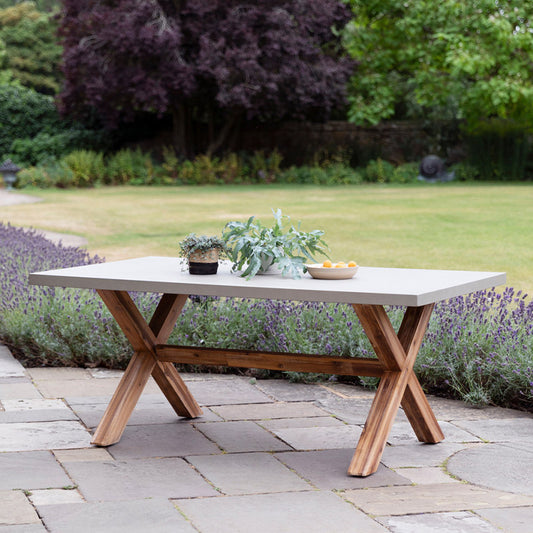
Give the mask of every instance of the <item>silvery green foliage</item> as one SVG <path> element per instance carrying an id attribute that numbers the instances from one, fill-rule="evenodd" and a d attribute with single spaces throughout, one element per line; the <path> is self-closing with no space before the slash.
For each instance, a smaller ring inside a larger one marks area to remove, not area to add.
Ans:
<path id="1" fill-rule="evenodd" d="M 295 226 L 290 223 L 290 217 L 282 214 L 281 209 L 273 210 L 274 222 L 273 227 L 266 227 L 252 215 L 246 222 L 233 221 L 226 224 L 223 235 L 229 249 L 229 256 L 233 263 L 232 270 L 237 271 L 242 271 L 242 276 L 250 279 L 262 270 L 271 265 L 276 265 L 283 275 L 299 278 L 304 270 L 306 262 L 315 262 L 314 255 L 319 254 L 325 254 L 329 248 L 323 239 L 324 232 L 320 230 L 314 230 L 310 232 L 304 232 L 300 230 L 300 222 Z"/>

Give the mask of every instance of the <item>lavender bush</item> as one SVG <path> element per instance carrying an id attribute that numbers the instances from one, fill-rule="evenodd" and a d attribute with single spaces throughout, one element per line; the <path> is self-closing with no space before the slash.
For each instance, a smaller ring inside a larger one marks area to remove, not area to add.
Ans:
<path id="1" fill-rule="evenodd" d="M 8 345 L 26 366 L 53 365 L 124 368 L 131 354 L 130 345 L 94 291 L 29 286 L 27 282 L 29 272 L 101 262 L 101 258 L 89 256 L 84 250 L 54 244 L 33 232 L 0 224 L 0 340 Z M 430 392 L 461 398 L 476 405 L 491 404 L 518 407 L 533 410 L 533 301 L 507 287 L 504 292 L 483 291 L 437 304 L 415 368 L 422 384 Z M 334 356 L 373 356 L 372 350 L 351 306 L 266 300 L 243 300 L 192 296 L 188 301 L 171 337 L 171 342 L 185 345 L 256 350 L 330 354 Z M 147 319 L 155 309 L 156 295 L 134 293 L 133 298 Z M 392 324 L 397 328 L 403 315 L 403 308 L 389 308 Z M 317 379 L 325 377 L 291 372 L 285 374 L 291 379 Z M 268 377 L 274 375 L 266 370 L 255 375 Z M 360 378 L 364 384 L 374 384 L 376 380 Z"/>
<path id="2" fill-rule="evenodd" d="M 92 257 L 82 249 L 55 244 L 33 231 L 0 224 L 0 338 L 26 366 L 50 365 L 119 367 L 125 365 L 130 354 L 127 341 L 95 292 L 70 289 L 30 286 L 28 282 L 28 274 L 35 271 L 97 263 L 103 261 L 96 256 Z M 139 306 L 150 307 L 153 303 L 139 299 Z"/>

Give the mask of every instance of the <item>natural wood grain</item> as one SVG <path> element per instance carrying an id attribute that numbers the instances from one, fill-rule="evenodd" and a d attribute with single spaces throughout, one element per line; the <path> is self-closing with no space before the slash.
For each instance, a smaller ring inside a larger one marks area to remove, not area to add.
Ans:
<path id="1" fill-rule="evenodd" d="M 309 354 L 270 352 L 261 352 L 227 349 L 202 348 L 170 345 L 159 345 L 155 347 L 158 361 L 204 365 L 221 365 L 233 367 L 267 369 L 285 371 L 313 372 L 339 375 L 362 376 L 371 376 L 378 377 L 383 374 L 383 366 L 378 360 L 367 358 L 334 357 Z"/>
<path id="2" fill-rule="evenodd" d="M 378 358 L 388 370 L 382 377 L 354 455 L 348 469 L 349 475 L 366 476 L 376 471 L 395 417 L 409 382 L 416 380 L 412 369 L 433 309 L 433 303 L 419 308 L 408 307 L 397 336 L 382 306 L 353 305 L 355 310 L 368 337 L 374 346 Z M 430 413 L 425 410 L 426 406 L 410 394 L 406 401 L 413 416 L 416 414 L 423 417 Z M 417 422 L 420 434 L 426 435 L 430 427 L 434 428 L 432 419 Z"/>
<path id="3" fill-rule="evenodd" d="M 128 420 L 145 386 L 156 363 L 153 355 L 149 352 L 135 352 L 131 359 L 125 372 L 97 428 L 93 437 L 92 443 L 101 446 L 108 446 L 119 441 L 122 435 Z"/>
<path id="4" fill-rule="evenodd" d="M 424 393 L 414 373 L 410 374 L 401 404 L 408 419 L 419 441 L 427 443 L 437 443 L 445 438 Z M 434 307 L 434 303 L 418 308 L 407 308 L 403 321 L 398 333 L 399 339 L 406 352 L 412 351 L 415 357 L 419 351 L 427 325 Z"/>
<path id="5" fill-rule="evenodd" d="M 155 355 L 156 342 L 166 342 L 187 299 L 187 295 L 163 295 L 148 325 L 128 293 L 123 291 L 98 290 L 99 295 L 134 348 L 134 354 L 95 433 L 93 443 L 104 446 L 112 444 L 119 440 L 130 416 L 151 374 L 179 416 L 198 417 L 202 412 L 199 406 L 172 364 L 157 361 Z"/>
<path id="6" fill-rule="evenodd" d="M 152 371 L 152 376 L 177 414 L 189 418 L 196 418 L 202 414 L 202 410 L 192 395 L 172 363 L 158 361 Z M 157 337 L 157 342 L 165 343 L 172 332 L 176 322 L 187 300 L 188 295 L 163 294 L 150 322 L 149 327 Z"/>
<path id="7" fill-rule="evenodd" d="M 131 344 L 134 350 L 138 351 L 145 350 L 151 351 L 151 349 L 157 342 L 154 334 L 149 328 L 146 322 L 128 293 L 124 291 L 120 291 L 98 290 L 97 292 L 113 316 Z"/>

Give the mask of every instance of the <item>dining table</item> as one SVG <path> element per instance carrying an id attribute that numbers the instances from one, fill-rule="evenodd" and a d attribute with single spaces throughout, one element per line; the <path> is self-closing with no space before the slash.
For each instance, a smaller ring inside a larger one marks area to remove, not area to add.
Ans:
<path id="1" fill-rule="evenodd" d="M 436 302 L 505 284 L 506 273 L 495 272 L 359 266 L 354 276 L 346 279 L 316 279 L 305 273 L 297 280 L 278 273 L 259 275 L 248 280 L 232 270 L 230 262 L 221 262 L 215 275 L 193 275 L 182 267 L 178 258 L 151 256 L 32 273 L 29 277 L 29 284 L 95 290 L 122 330 L 132 347 L 132 356 L 93 436 L 92 443 L 99 446 L 109 446 L 118 442 L 151 375 L 179 417 L 194 418 L 201 416 L 202 410 L 179 373 L 175 364 L 209 365 L 329 374 L 340 376 L 370 376 L 380 378 L 364 427 L 347 470 L 351 476 L 368 476 L 377 470 L 396 415 L 401 406 L 420 442 L 436 444 L 445 438 L 413 368 Z M 346 304 L 358 319 L 375 353 L 375 357 L 353 357 L 332 354 L 260 351 L 248 349 L 177 345 L 169 344 L 168 340 L 190 295 L 199 296 L 245 299 L 265 299 L 336 304 Z M 132 293 L 157 293 L 157 304 L 151 318 L 145 318 L 136 305 Z M 400 306 L 403 313 L 400 328 L 394 328 L 387 312 L 388 306 Z"/>

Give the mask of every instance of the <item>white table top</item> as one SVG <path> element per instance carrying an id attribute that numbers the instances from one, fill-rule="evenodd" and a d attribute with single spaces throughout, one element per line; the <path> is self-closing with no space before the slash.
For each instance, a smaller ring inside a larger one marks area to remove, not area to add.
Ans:
<path id="1" fill-rule="evenodd" d="M 328 302 L 391 305 L 419 306 L 503 284 L 506 280 L 506 273 L 463 271 L 360 267 L 354 278 L 347 280 L 316 280 L 306 274 L 300 280 L 270 274 L 258 275 L 249 281 L 230 271 L 230 264 L 222 262 L 216 275 L 190 275 L 176 257 L 145 257 L 140 258 L 62 269 L 30 274 L 30 284 L 51 286 L 196 295 Z"/>

